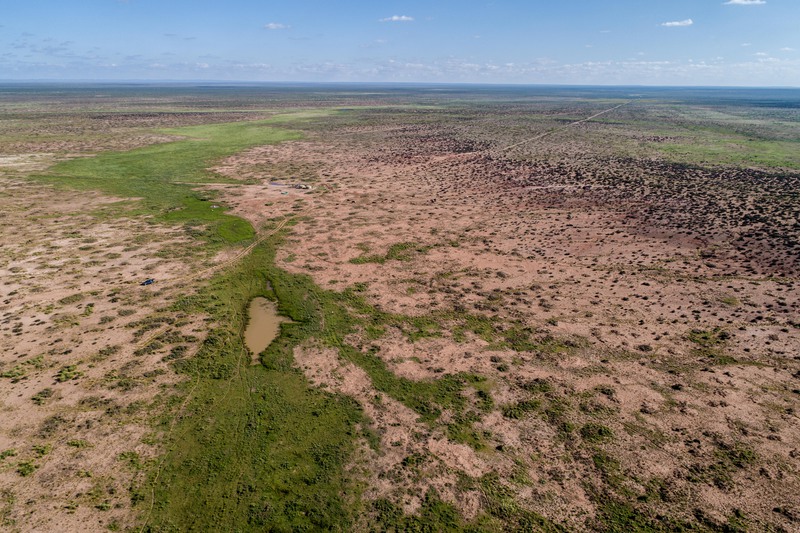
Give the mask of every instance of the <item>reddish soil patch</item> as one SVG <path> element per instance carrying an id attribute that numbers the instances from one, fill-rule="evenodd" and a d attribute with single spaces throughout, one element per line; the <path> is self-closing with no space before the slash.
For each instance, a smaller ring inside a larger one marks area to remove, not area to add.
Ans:
<path id="1" fill-rule="evenodd" d="M 469 333 L 464 340 L 450 333 L 413 343 L 392 329 L 379 340 L 351 339 L 352 344 L 371 343 L 395 374 L 415 379 L 433 379 L 447 373 L 473 372 L 490 378 L 498 407 L 534 397 L 544 412 L 510 419 L 497 409 L 476 425 L 487 433 L 491 451 L 476 452 L 423 431 L 408 410 L 382 396 L 379 410 L 367 375 L 321 348 L 305 346 L 296 357 L 310 379 L 358 398 L 373 421 L 386 451 L 371 462 L 370 496 L 389 496 L 413 509 L 427 486 L 449 487 L 453 471 L 479 476 L 494 468 L 507 480 L 522 476 L 526 482 L 506 481 L 524 505 L 550 518 L 583 528 L 599 507 L 597 492 L 637 494 L 653 512 L 688 521 L 701 514 L 711 523 L 724 523 L 738 508 L 752 523 L 790 529 L 794 495 L 800 489 L 797 474 L 799 352 L 797 275 L 800 262 L 789 241 L 797 232 L 782 232 L 783 217 L 793 208 L 785 203 L 758 204 L 757 194 L 777 196 L 797 182 L 798 177 L 732 170 L 707 170 L 652 161 L 585 157 L 580 160 L 512 160 L 482 152 L 483 144 L 463 141 L 433 127 L 390 128 L 379 124 L 372 130 L 363 126 L 308 141 L 256 148 L 225 161 L 220 171 L 255 184 L 232 187 L 228 199 L 235 212 L 259 225 L 271 217 L 307 209 L 309 220 L 296 226 L 278 261 L 285 269 L 310 274 L 319 285 L 335 290 L 364 282 L 370 302 L 384 311 L 419 316 L 438 310 L 467 311 L 531 329 L 553 349 L 518 350 L 494 345 Z M 424 450 L 434 464 L 418 479 L 400 474 L 402 460 L 415 450 Z M 416 251 L 400 259 L 366 263 L 356 258 L 385 254 L 397 243 L 412 243 Z M 750 192 L 733 202 L 729 192 L 734 186 Z M 474 502 L 465 494 L 464 511 L 475 514 Z M 312 192 L 288 187 L 294 183 L 311 183 Z M 754 209 L 762 214 L 757 223 L 747 217 Z"/>
<path id="2" fill-rule="evenodd" d="M 147 413 L 164 409 L 179 377 L 167 367 L 169 348 L 181 345 L 184 355 L 191 355 L 204 330 L 201 317 L 168 312 L 163 308 L 186 290 L 186 284 L 158 284 L 166 278 L 189 272 L 189 265 L 201 260 L 178 228 L 155 227 L 130 219 L 97 216 L 117 200 L 92 193 L 58 191 L 34 182 L 3 178 L 0 200 L 0 229 L 3 235 L 3 251 L 0 260 L 0 328 L 3 334 L 0 343 L 0 411 L 0 491 L 3 495 L 0 517 L 5 525 L 27 531 L 74 531 L 133 526 L 130 490 L 143 474 L 141 467 L 159 453 L 160 436 Z M 154 285 L 143 287 L 139 283 L 148 276 L 157 279 Z"/>

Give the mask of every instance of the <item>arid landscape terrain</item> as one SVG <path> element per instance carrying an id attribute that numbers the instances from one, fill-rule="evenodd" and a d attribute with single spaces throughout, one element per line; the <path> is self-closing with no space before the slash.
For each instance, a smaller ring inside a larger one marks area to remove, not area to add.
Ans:
<path id="1" fill-rule="evenodd" d="M 799 531 L 800 516 L 800 92 L 793 90 L 412 86 L 38 86 L 0 86 L 0 314 L 0 529 L 11 531 Z M 260 354 L 249 353 L 243 338 L 250 302 L 258 296 L 273 300 L 283 318 L 279 336 Z"/>

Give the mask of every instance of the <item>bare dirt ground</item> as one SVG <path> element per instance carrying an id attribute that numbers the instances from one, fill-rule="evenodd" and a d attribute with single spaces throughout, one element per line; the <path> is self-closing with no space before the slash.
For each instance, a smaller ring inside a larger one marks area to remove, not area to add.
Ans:
<path id="1" fill-rule="evenodd" d="M 103 217 L 102 212 L 119 200 L 95 194 L 59 190 L 4 175 L 0 188 L 0 229 L 3 244 L 0 262 L 0 305 L 2 337 L 0 344 L 0 456 L 0 519 L 7 530 L 32 531 L 69 531 L 125 528 L 133 524 L 130 490 L 145 464 L 158 453 L 159 434 L 146 414 L 160 405 L 168 405 L 178 378 L 163 360 L 162 342 L 182 341 L 190 351 L 202 333 L 202 317 L 167 315 L 161 310 L 186 288 L 179 284 L 142 286 L 138 283 L 151 276 L 157 280 L 187 272 L 193 260 L 202 265 L 204 258 L 194 256 L 181 232 L 133 219 Z"/>
<path id="2" fill-rule="evenodd" d="M 683 164 L 660 156 L 651 146 L 679 141 L 675 131 L 631 127 L 644 111 L 626 105 L 586 123 L 582 121 L 604 107 L 580 101 L 533 101 L 462 109 L 409 107 L 363 111 L 307 125 L 308 140 L 256 148 L 222 161 L 215 170 L 241 183 L 212 185 L 227 205 L 258 228 L 280 215 L 302 215 L 277 255 L 279 267 L 309 275 L 322 288 L 338 291 L 355 286 L 380 311 L 437 320 L 442 330 L 414 339 L 391 325 L 380 336 L 365 330 L 344 339 L 349 346 L 378 355 L 395 375 L 413 380 L 434 380 L 461 372 L 482 376 L 492 401 L 471 423 L 481 442 L 464 443 L 447 435 L 456 413 L 446 411 L 435 424 L 376 387 L 364 370 L 315 339 L 295 348 L 295 361 L 312 383 L 356 398 L 371 421 L 381 446 L 361 447 L 351 471 L 363 476 L 366 500 L 387 498 L 413 514 L 431 488 L 471 519 L 499 501 L 511 511 L 519 506 L 574 529 L 607 530 L 616 513 L 634 512 L 717 529 L 793 531 L 799 527 L 800 314 L 797 192 L 800 178 L 795 170 Z M 64 159 L 165 141 L 155 128 L 263 117 L 262 108 L 403 103 L 394 98 L 299 96 L 268 102 L 238 98 L 235 111 L 211 97 L 152 99 L 137 95 L 135 100 L 0 102 L 7 119 L 0 130 L 0 348 L 0 528 L 22 531 L 90 531 L 133 528 L 142 479 L 160 452 L 163 434 L 184 394 L 169 361 L 192 355 L 208 330 L 203 318 L 167 308 L 217 269 L 237 261 L 242 250 L 230 250 L 213 259 L 196 248 L 183 230 L 118 216 L 118 199 L 52 188 L 23 178 Z M 498 329 L 489 336 L 460 326 L 462 317 L 486 319 Z M 649 119 L 677 120 L 657 109 Z M 158 282 L 143 288 L 138 282 L 151 276 Z"/>
<path id="3" fill-rule="evenodd" d="M 459 490 L 458 475 L 480 477 L 497 471 L 520 503 L 549 518 L 581 529 L 601 511 L 602 494 L 632 498 L 655 514 L 719 525 L 744 516 L 754 528 L 796 529 L 800 515 L 795 496 L 798 492 L 800 337 L 797 332 L 800 297 L 796 285 L 800 259 L 791 246 L 776 246 L 777 240 L 792 237 L 792 204 L 756 202 L 756 195 L 789 186 L 785 180 L 754 171 L 684 167 L 657 160 L 538 158 L 535 146 L 527 162 L 492 154 L 436 126 L 393 128 L 380 125 L 339 130 L 336 135 L 251 150 L 222 162 L 219 172 L 256 183 L 228 188 L 227 202 L 256 226 L 279 213 L 308 209 L 309 220 L 297 226 L 278 258 L 281 267 L 308 274 L 321 286 L 335 290 L 366 283 L 369 301 L 384 311 L 421 316 L 436 310 L 468 311 L 526 327 L 554 350 L 514 349 L 494 345 L 470 333 L 463 339 L 452 333 L 412 342 L 394 329 L 377 340 L 350 338 L 353 346 L 372 347 L 396 374 L 418 380 L 464 371 L 488 377 L 498 408 L 534 399 L 539 411 L 518 416 L 510 410 L 496 409 L 477 423 L 490 445 L 480 450 L 447 441 L 442 432 L 415 421 L 415 413 L 376 391 L 363 371 L 313 343 L 296 350 L 297 361 L 311 380 L 358 398 L 379 431 L 383 452 L 364 460 L 372 474 L 369 497 L 388 497 L 413 511 L 431 485 L 470 517 L 483 505 L 479 490 Z M 397 243 L 413 243 L 412 252 L 397 260 L 359 261 L 371 254 L 383 255 Z M 421 474 L 409 475 L 404 460 L 424 456 Z M 746 193 L 734 196 L 721 183 L 735 183 Z M 289 187 L 299 182 L 315 186 L 311 192 Z M 743 223 L 755 212 L 762 215 L 754 225 Z"/>

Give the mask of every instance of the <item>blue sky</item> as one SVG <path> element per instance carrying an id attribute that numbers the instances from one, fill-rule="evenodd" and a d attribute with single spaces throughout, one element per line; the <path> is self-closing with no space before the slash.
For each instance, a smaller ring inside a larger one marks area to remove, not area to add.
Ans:
<path id="1" fill-rule="evenodd" d="M 800 86 L 800 0 L 565 0 L 405 1 L 261 0 L 0 0 L 0 79 L 316 81 L 360 81 L 680 85 Z"/>

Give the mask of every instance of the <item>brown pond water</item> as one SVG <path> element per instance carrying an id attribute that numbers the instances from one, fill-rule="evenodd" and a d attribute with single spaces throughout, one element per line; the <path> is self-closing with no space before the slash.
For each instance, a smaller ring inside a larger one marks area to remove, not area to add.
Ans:
<path id="1" fill-rule="evenodd" d="M 248 310 L 248 323 L 244 334 L 245 344 L 249 348 L 253 355 L 253 364 L 259 363 L 259 354 L 268 347 L 271 342 L 278 336 L 280 329 L 280 324 L 290 320 L 277 314 L 276 304 L 262 297 L 258 297 L 251 300 Z"/>

